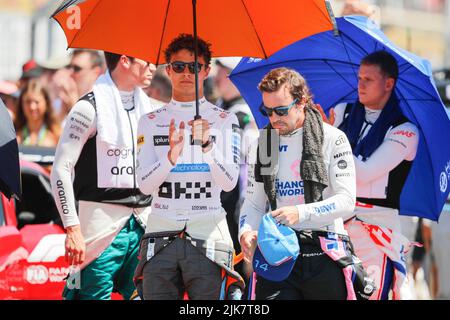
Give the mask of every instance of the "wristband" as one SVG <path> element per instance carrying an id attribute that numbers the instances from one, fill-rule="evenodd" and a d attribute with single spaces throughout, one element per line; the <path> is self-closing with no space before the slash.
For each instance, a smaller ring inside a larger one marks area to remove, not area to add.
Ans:
<path id="1" fill-rule="evenodd" d="M 206 148 L 211 144 L 211 140 L 209 138 L 208 141 L 201 145 L 202 149 Z"/>

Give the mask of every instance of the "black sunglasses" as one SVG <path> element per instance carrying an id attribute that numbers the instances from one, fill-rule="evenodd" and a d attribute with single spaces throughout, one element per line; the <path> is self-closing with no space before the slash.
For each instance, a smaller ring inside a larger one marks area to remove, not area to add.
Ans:
<path id="1" fill-rule="evenodd" d="M 177 73 L 183 73 L 186 67 L 187 66 L 188 66 L 189 72 L 192 74 L 196 73 L 195 72 L 195 62 L 188 62 L 190 63 L 180 61 L 176 61 L 168 64 L 172 67 L 172 70 Z M 197 72 L 201 72 L 200 71 L 203 66 L 203 64 L 197 63 L 198 67 L 198 68 Z"/>
<path id="2" fill-rule="evenodd" d="M 273 114 L 274 113 L 278 115 L 279 116 L 284 116 L 288 115 L 289 110 L 297 103 L 298 99 L 295 99 L 292 103 L 287 106 L 282 106 L 271 108 L 269 108 L 265 106 L 262 104 L 260 108 L 260 112 L 265 116 L 267 117 L 271 117 Z"/>
<path id="3" fill-rule="evenodd" d="M 77 65 L 71 64 L 68 65 L 64 68 L 69 69 L 71 69 L 75 72 L 73 73 L 77 73 L 81 71 L 82 69 L 83 71 L 83 68 Z"/>

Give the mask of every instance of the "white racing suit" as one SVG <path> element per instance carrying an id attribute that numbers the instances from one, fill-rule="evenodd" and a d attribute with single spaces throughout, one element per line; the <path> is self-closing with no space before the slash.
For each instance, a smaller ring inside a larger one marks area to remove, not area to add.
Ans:
<path id="1" fill-rule="evenodd" d="M 145 235 L 143 241 L 154 241 L 151 235 L 168 235 L 179 234 L 173 242 L 156 254 L 153 244 L 141 244 L 141 248 L 150 248 L 145 252 L 141 252 L 141 263 L 140 268 L 143 272 L 143 295 L 145 299 L 178 299 L 180 287 L 184 285 L 191 299 L 218 299 L 219 295 L 214 288 L 222 279 L 210 279 L 215 270 L 211 265 L 210 276 L 202 278 L 202 270 L 207 268 L 205 261 L 198 257 L 196 262 L 182 270 L 183 278 L 192 277 L 191 284 L 169 281 L 170 285 L 163 285 L 159 276 L 154 274 L 146 276 L 146 264 L 160 259 L 174 246 L 184 247 L 187 255 L 192 256 L 191 242 L 177 240 L 189 238 L 204 243 L 207 257 L 215 262 L 213 252 L 219 247 L 228 247 L 232 255 L 233 246 L 226 220 L 226 214 L 221 205 L 220 194 L 222 190 L 229 191 L 233 189 L 238 181 L 240 160 L 240 138 L 238 122 L 236 116 L 215 106 L 203 98 L 199 100 L 201 117 L 209 121 L 210 129 L 210 137 L 214 147 L 204 154 L 200 145 L 193 145 L 191 127 L 187 124 L 195 116 L 195 102 L 178 102 L 173 100 L 166 106 L 141 118 L 138 127 L 138 161 L 137 174 L 139 187 L 144 194 L 153 195 L 152 212 L 149 216 Z M 168 159 L 169 143 L 169 122 L 174 118 L 177 131 L 182 120 L 185 124 L 183 151 L 174 167 Z M 174 255 L 172 258 L 167 258 L 164 263 L 168 265 L 175 264 L 184 257 Z M 210 282 L 210 288 L 201 288 L 197 282 Z M 232 270 L 232 260 L 224 264 Z M 136 280 L 142 278 L 141 274 L 136 274 Z M 162 265 L 158 262 L 157 267 Z"/>
<path id="2" fill-rule="evenodd" d="M 371 297 L 372 300 L 387 299 L 392 288 L 392 298 L 397 299 L 408 298 L 409 294 L 406 288 L 406 265 L 404 255 L 409 249 L 411 243 L 401 233 L 398 205 L 400 193 L 408 173 L 410 163 L 415 157 L 418 144 L 419 132 L 416 126 L 408 121 L 391 128 L 387 131 L 383 142 L 371 156 L 365 161 L 354 157 L 356 172 L 357 192 L 357 202 L 355 210 L 356 218 L 347 222 L 346 227 L 358 257 L 362 260 L 364 267 L 374 280 L 378 289 Z M 366 108 L 365 123 L 361 129 L 360 140 L 364 138 L 383 110 L 373 110 Z M 346 115 L 346 104 L 340 104 L 335 107 L 336 117 L 334 126 L 338 127 Z"/>

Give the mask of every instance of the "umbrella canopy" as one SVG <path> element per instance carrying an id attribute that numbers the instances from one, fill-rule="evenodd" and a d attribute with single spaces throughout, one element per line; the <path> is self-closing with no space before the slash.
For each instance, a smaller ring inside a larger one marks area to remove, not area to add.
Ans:
<path id="1" fill-rule="evenodd" d="M 281 50 L 267 60 L 244 58 L 233 71 L 230 77 L 254 112 L 255 118 L 260 128 L 269 121 L 258 112 L 262 102 L 261 94 L 256 87 L 267 72 L 281 66 L 293 68 L 300 72 L 306 79 L 315 98 L 315 102 L 321 104 L 325 111 L 341 102 L 354 102 L 357 98 L 357 77 L 360 60 L 368 54 L 378 50 L 386 50 L 396 58 L 399 66 L 399 77 L 396 84 L 395 91 L 400 101 L 400 107 L 405 116 L 420 129 L 418 152 L 400 197 L 400 214 L 418 216 L 434 220 L 438 219 L 450 189 L 448 181 L 450 177 L 450 121 L 434 84 L 429 62 L 394 45 L 371 20 L 360 16 L 350 16 L 336 19 L 339 37 L 332 32 L 323 32 L 299 41 Z"/>
<path id="2" fill-rule="evenodd" d="M 18 200 L 21 196 L 20 171 L 19 160 L 18 146 L 16 136 L 12 120 L 6 108 L 0 98 L 0 156 L 0 191 L 9 198 L 14 197 Z"/>
<path id="3" fill-rule="evenodd" d="M 193 2 L 196 2 L 198 36 L 204 40 L 211 43 L 214 56 L 242 56 L 267 57 L 288 44 L 313 34 L 332 29 L 332 23 L 325 0 L 195 0 L 112 0 L 104 1 L 98 0 L 65 0 L 53 15 L 65 32 L 69 47 L 98 49 L 136 57 L 157 64 L 165 63 L 163 51 L 173 39 L 181 33 L 193 34 Z"/>

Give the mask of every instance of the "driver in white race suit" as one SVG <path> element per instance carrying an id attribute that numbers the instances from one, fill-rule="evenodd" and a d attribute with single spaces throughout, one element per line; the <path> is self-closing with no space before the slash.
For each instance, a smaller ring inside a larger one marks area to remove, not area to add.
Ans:
<path id="1" fill-rule="evenodd" d="M 210 45 L 202 40 L 198 40 L 199 111 L 202 118 L 194 121 L 195 111 L 194 38 L 190 35 L 182 34 L 173 40 L 165 51 L 167 65 L 166 70 L 173 87 L 172 100 L 164 107 L 141 118 L 138 127 L 138 163 L 137 174 L 139 187 L 144 194 L 153 195 L 152 209 L 141 245 L 141 262 L 136 272 L 135 279 L 140 296 L 146 299 L 182 299 L 185 293 L 193 300 L 213 299 L 238 298 L 243 287 L 243 280 L 233 268 L 233 244 L 227 224 L 226 215 L 220 200 L 221 191 L 231 191 L 238 181 L 240 162 L 240 137 L 238 120 L 234 114 L 223 110 L 208 102 L 203 96 L 203 82 L 208 75 L 211 56 Z"/>

